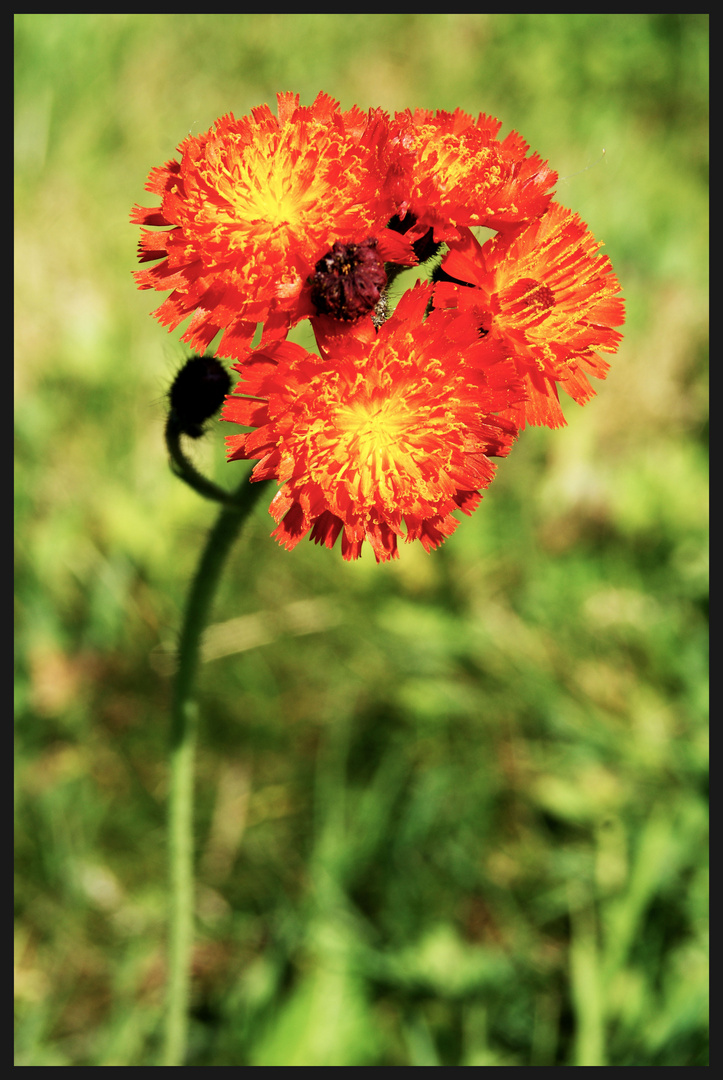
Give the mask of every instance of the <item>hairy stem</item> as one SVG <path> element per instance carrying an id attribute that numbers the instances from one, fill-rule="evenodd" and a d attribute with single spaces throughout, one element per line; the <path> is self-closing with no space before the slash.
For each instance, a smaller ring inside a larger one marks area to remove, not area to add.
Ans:
<path id="1" fill-rule="evenodd" d="M 183 1065 L 186 1053 L 193 932 L 193 800 L 195 747 L 198 723 L 198 711 L 194 699 L 194 687 L 199 665 L 201 638 L 226 558 L 253 506 L 267 484 L 263 482 L 252 484 L 246 478 L 235 493 L 228 498 L 210 532 L 189 592 L 178 650 L 178 663 L 173 690 L 170 759 L 170 783 L 168 824 L 171 898 L 169 945 L 168 995 L 162 1065 Z"/>

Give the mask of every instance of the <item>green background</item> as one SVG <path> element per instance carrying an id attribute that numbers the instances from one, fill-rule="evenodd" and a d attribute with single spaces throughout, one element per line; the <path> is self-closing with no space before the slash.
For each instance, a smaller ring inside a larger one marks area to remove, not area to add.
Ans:
<path id="1" fill-rule="evenodd" d="M 556 199 L 582 216 L 611 258 L 627 302 L 625 340 L 597 397 L 582 410 L 566 398 L 567 428 L 526 431 L 477 509 L 438 552 L 403 546 L 399 562 L 378 567 L 368 549 L 355 564 L 306 542 L 289 554 L 268 538 L 274 523 L 261 503 L 225 571 L 202 675 L 197 826 L 197 913 L 190 1065 L 706 1065 L 707 955 L 707 16 L 698 14 L 294 15 L 25 14 L 16 16 L 16 1063 L 20 1065 L 155 1065 L 163 997 L 167 895 L 164 827 L 170 674 L 185 592 L 215 510 L 170 475 L 163 441 L 164 395 L 185 351 L 149 314 L 163 296 L 134 289 L 138 229 L 127 222 L 150 169 L 170 159 L 183 138 L 293 89 L 307 105 L 323 89 L 347 107 L 438 108 L 490 113 L 521 134 L 560 174 Z M 243 466 L 223 462 L 224 425 L 214 421 L 194 460 L 223 484 L 236 484 Z"/>

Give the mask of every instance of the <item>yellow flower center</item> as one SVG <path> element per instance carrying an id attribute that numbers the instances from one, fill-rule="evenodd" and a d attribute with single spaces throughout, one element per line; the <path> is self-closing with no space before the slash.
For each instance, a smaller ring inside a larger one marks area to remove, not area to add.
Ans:
<path id="1" fill-rule="evenodd" d="M 268 144 L 239 145 L 230 147 L 223 161 L 218 162 L 213 184 L 223 201 L 216 209 L 215 219 L 228 228 L 231 242 L 241 246 L 246 245 L 251 234 L 258 244 L 284 248 L 306 240 L 311 222 L 317 229 L 331 214 L 321 196 L 326 190 L 322 173 L 310 169 L 310 164 L 294 147 L 283 141 L 270 140 Z"/>
<path id="2" fill-rule="evenodd" d="M 419 454 L 419 431 L 421 418 L 407 406 L 403 395 L 397 392 L 387 397 L 365 395 L 337 408 L 332 422 L 339 438 L 338 452 L 334 455 L 341 464 L 337 478 L 347 484 L 356 496 L 364 500 L 398 500 L 400 490 L 421 477 L 415 457 Z"/>
<path id="3" fill-rule="evenodd" d="M 339 408 L 335 418 L 340 431 L 344 432 L 358 461 L 364 463 L 397 443 L 410 425 L 412 418 L 403 401 L 387 399 L 379 401 L 358 401 Z"/>

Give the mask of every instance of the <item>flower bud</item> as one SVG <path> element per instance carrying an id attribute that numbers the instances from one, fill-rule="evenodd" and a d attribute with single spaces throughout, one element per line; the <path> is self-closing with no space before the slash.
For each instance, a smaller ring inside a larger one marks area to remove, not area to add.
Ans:
<path id="1" fill-rule="evenodd" d="M 175 378 L 169 392 L 169 400 L 172 413 L 179 430 L 191 438 L 199 438 L 203 433 L 203 423 L 214 415 L 220 408 L 231 387 L 231 379 L 222 364 L 215 357 L 205 356 L 193 356 L 188 359 Z"/>

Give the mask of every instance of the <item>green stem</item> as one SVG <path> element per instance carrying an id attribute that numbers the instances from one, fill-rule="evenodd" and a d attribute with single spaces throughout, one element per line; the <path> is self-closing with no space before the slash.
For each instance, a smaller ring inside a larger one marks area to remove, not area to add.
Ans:
<path id="1" fill-rule="evenodd" d="M 182 449 L 181 436 L 184 432 L 174 411 L 170 410 L 166 424 L 165 435 L 167 448 L 170 456 L 172 470 L 177 477 L 183 480 L 199 494 L 204 497 L 226 505 L 236 504 L 236 496 L 217 485 L 201 474 L 189 460 Z"/>
<path id="2" fill-rule="evenodd" d="M 186 1053 L 191 959 L 193 940 L 193 780 L 195 746 L 198 722 L 193 690 L 199 665 L 201 636 L 207 620 L 225 560 L 246 518 L 267 484 L 263 482 L 251 484 L 246 477 L 235 493 L 228 497 L 210 533 L 190 589 L 178 650 L 178 663 L 173 692 L 170 760 L 169 831 L 170 885 L 171 893 L 168 988 L 163 1065 L 183 1065 Z"/>

